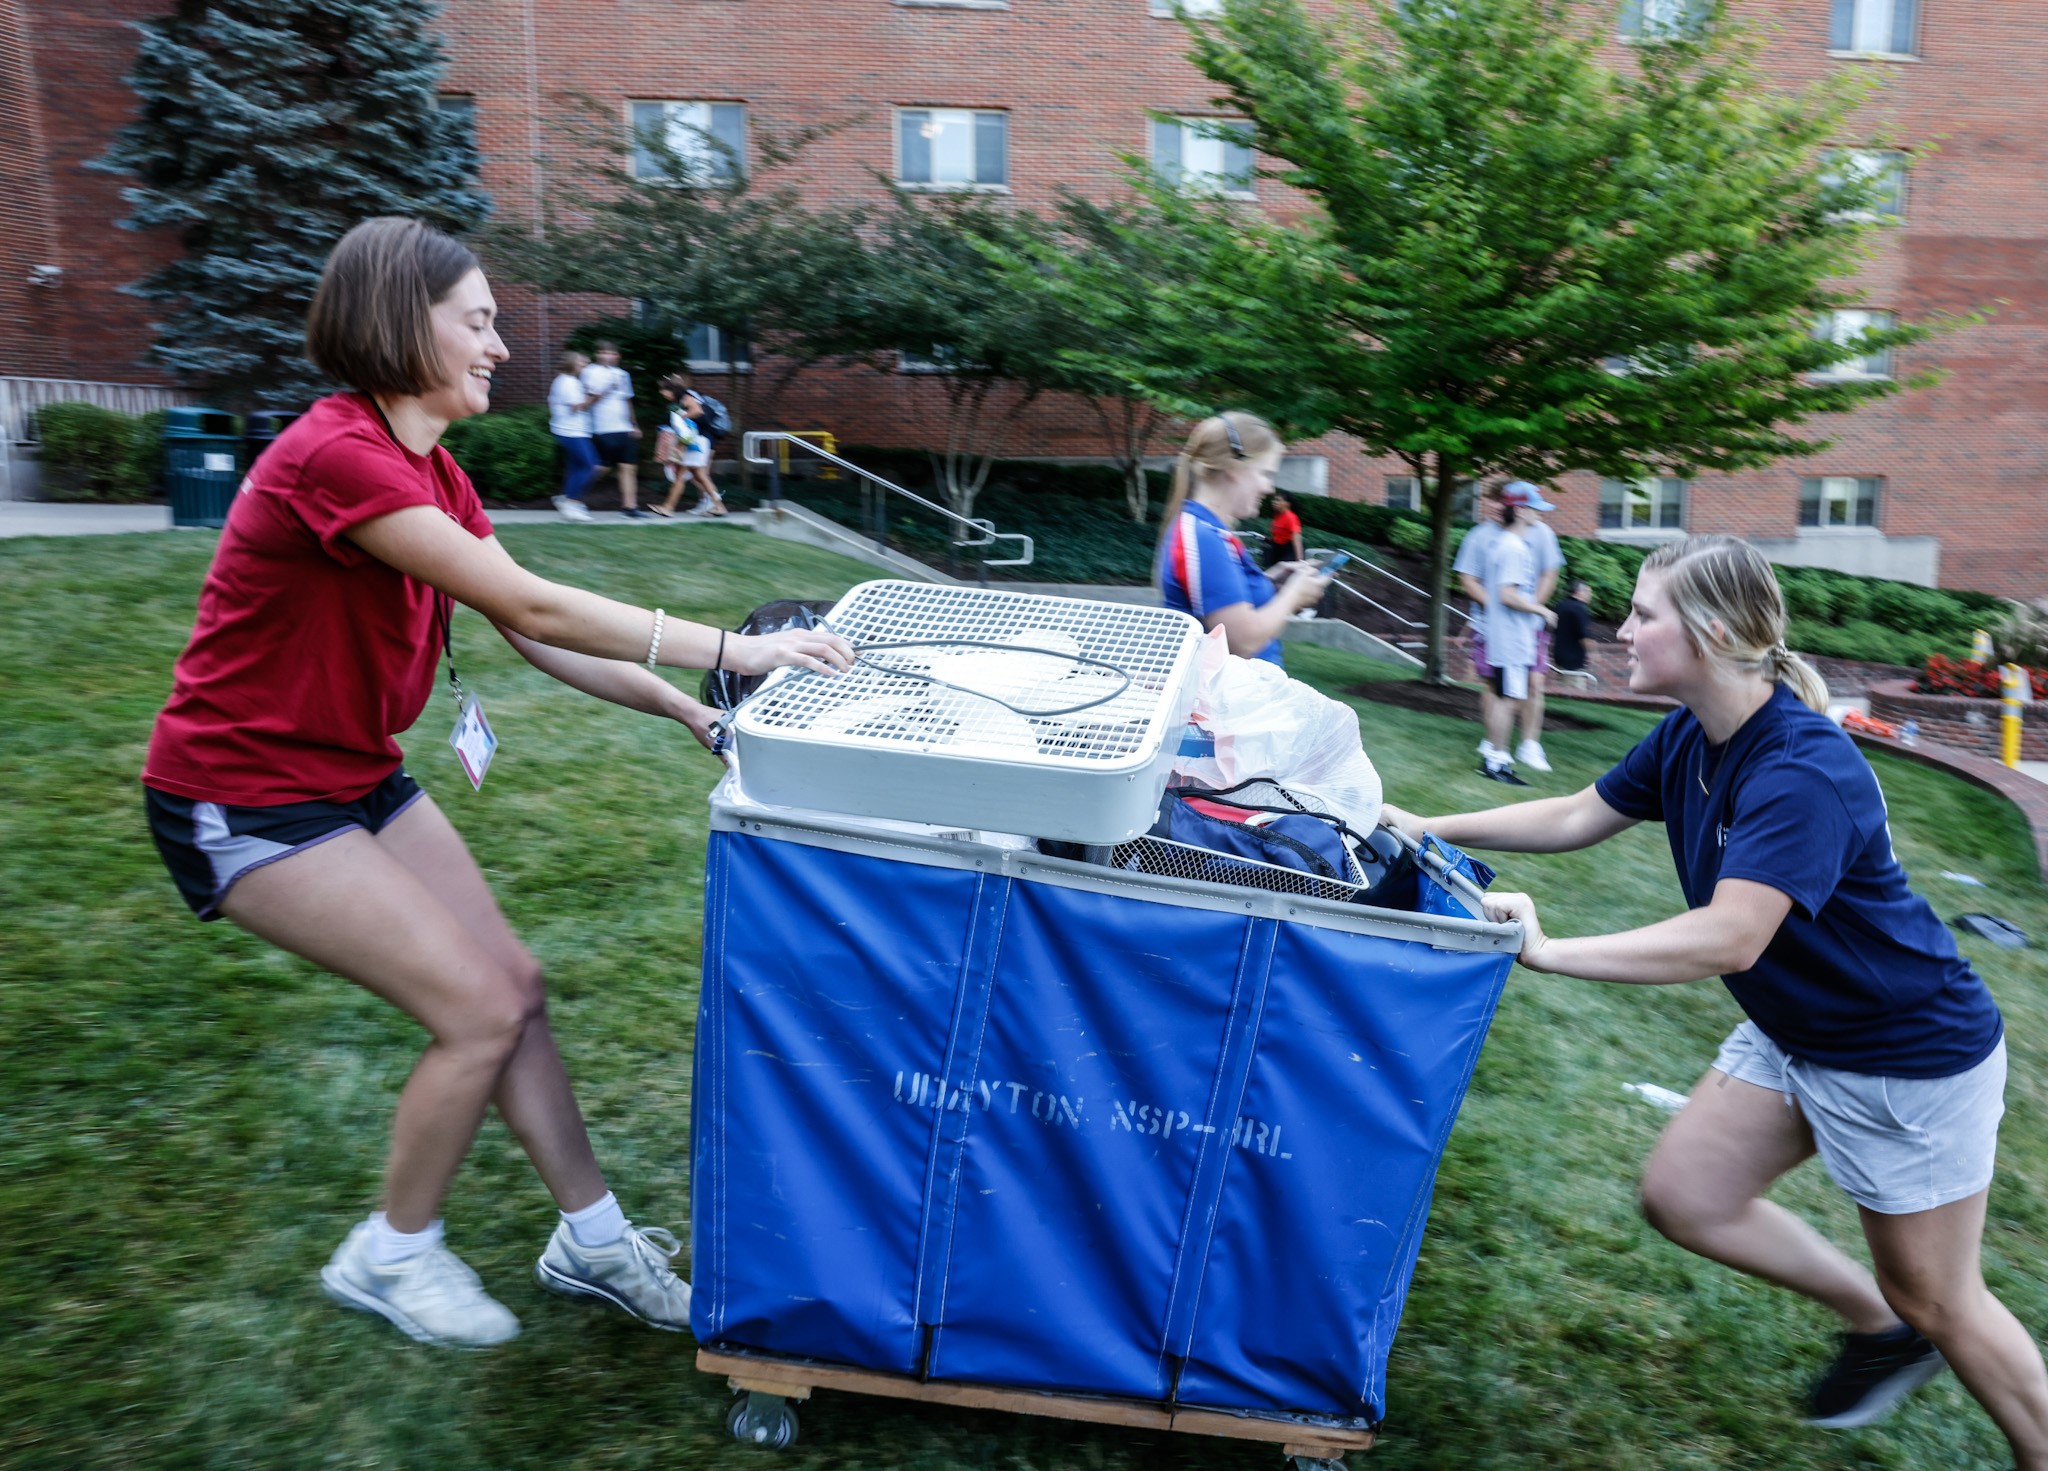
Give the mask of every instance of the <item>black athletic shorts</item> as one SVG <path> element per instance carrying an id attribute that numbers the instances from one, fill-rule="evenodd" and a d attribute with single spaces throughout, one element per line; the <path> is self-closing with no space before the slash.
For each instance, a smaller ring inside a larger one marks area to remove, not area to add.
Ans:
<path id="1" fill-rule="evenodd" d="M 630 433 L 622 431 L 592 435 L 593 443 L 599 462 L 603 465 L 612 466 L 638 463 L 637 442 Z"/>
<path id="2" fill-rule="evenodd" d="M 350 802 L 310 801 L 263 807 L 231 806 L 173 795 L 145 786 L 146 811 L 152 838 L 187 904 L 202 921 L 221 918 L 219 904 L 233 884 L 243 875 L 357 828 L 376 834 L 425 793 L 401 767 L 366 795 Z"/>

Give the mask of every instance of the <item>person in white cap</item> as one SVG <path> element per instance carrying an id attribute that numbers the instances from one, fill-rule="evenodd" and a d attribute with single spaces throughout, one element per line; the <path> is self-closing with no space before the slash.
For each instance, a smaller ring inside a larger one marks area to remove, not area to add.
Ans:
<path id="1" fill-rule="evenodd" d="M 1484 576 L 1487 551 L 1503 531 L 1498 512 L 1513 490 L 1516 519 L 1536 565 L 1535 601 L 1547 606 L 1564 562 L 1555 533 L 1540 517 L 1554 507 L 1532 482 L 1515 480 L 1486 496 L 1487 511 L 1461 542 L 1453 567 L 1471 604 L 1468 653 L 1482 689 L 1482 720 L 1487 731 L 1479 745 L 1480 756 L 1490 765 L 1517 760 L 1527 768 L 1547 774 L 1551 769 L 1541 743 L 1546 674 L 1550 660 L 1550 628 L 1539 628 L 1527 697 L 1518 708 L 1522 739 L 1511 760 L 1505 740 L 1497 746 L 1493 737 L 1493 663 L 1489 657 L 1485 633 L 1487 600 Z"/>
<path id="2" fill-rule="evenodd" d="M 1485 711 L 1486 726 L 1481 773 L 1508 785 L 1527 785 L 1514 771 L 1514 758 L 1506 751 L 1514 720 L 1530 697 L 1533 676 L 1539 657 L 1539 634 L 1555 626 L 1556 616 L 1537 598 L 1542 577 L 1521 514 L 1522 507 L 1541 497 L 1527 482 L 1512 482 L 1502 490 L 1501 533 L 1490 541 L 1483 553 L 1484 628 L 1486 655 L 1492 667 L 1491 699 Z"/>

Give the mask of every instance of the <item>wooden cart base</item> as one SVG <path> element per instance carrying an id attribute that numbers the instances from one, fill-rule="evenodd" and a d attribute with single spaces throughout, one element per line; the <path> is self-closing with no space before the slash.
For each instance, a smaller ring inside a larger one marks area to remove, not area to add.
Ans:
<path id="1" fill-rule="evenodd" d="M 1371 1449 L 1376 1437 L 1371 1430 L 1348 1430 L 1117 1399 L 1074 1396 L 1010 1388 L 922 1381 L 904 1376 L 700 1348 L 695 1365 L 702 1372 L 727 1375 L 733 1390 L 782 1402 L 806 1400 L 813 1389 L 829 1389 L 867 1395 L 1099 1423 L 1274 1443 L 1286 1456 L 1308 1462 L 1335 1461 L 1347 1451 Z M 736 1435 L 766 1444 L 785 1444 L 795 1435 L 793 1414 L 779 1437 L 770 1425 L 750 1437 L 742 1432 L 744 1397 L 731 1420 Z"/>

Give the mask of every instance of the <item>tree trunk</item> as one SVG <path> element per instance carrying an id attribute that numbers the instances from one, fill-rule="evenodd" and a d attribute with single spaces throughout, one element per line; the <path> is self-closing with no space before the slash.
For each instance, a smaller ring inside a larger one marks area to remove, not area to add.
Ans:
<path id="1" fill-rule="evenodd" d="M 1458 467 L 1439 453 L 1434 462 L 1435 493 L 1431 503 L 1431 535 L 1429 571 L 1426 585 L 1431 593 L 1423 680 L 1440 685 L 1449 682 L 1445 669 L 1445 649 L 1448 617 L 1447 588 L 1450 565 L 1450 535 L 1458 482 Z"/>

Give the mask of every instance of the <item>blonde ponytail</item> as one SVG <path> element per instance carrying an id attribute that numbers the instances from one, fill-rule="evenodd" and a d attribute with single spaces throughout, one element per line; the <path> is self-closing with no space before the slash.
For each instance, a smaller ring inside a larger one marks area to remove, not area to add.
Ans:
<path id="1" fill-rule="evenodd" d="M 1227 411 L 1198 422 L 1176 459 L 1172 489 L 1161 514 L 1159 543 L 1163 547 L 1173 533 L 1179 517 L 1197 486 L 1239 461 L 1256 458 L 1281 448 L 1283 443 L 1270 425 L 1255 415 L 1239 411 Z"/>
<path id="2" fill-rule="evenodd" d="M 1812 710 L 1826 712 L 1829 691 L 1819 672 L 1784 643 L 1787 619 L 1782 590 L 1768 561 L 1752 545 L 1728 535 L 1697 535 L 1662 544 L 1644 559 L 1643 570 L 1661 573 L 1675 609 L 1694 646 L 1704 654 L 1791 687 L 1795 695 Z"/>

